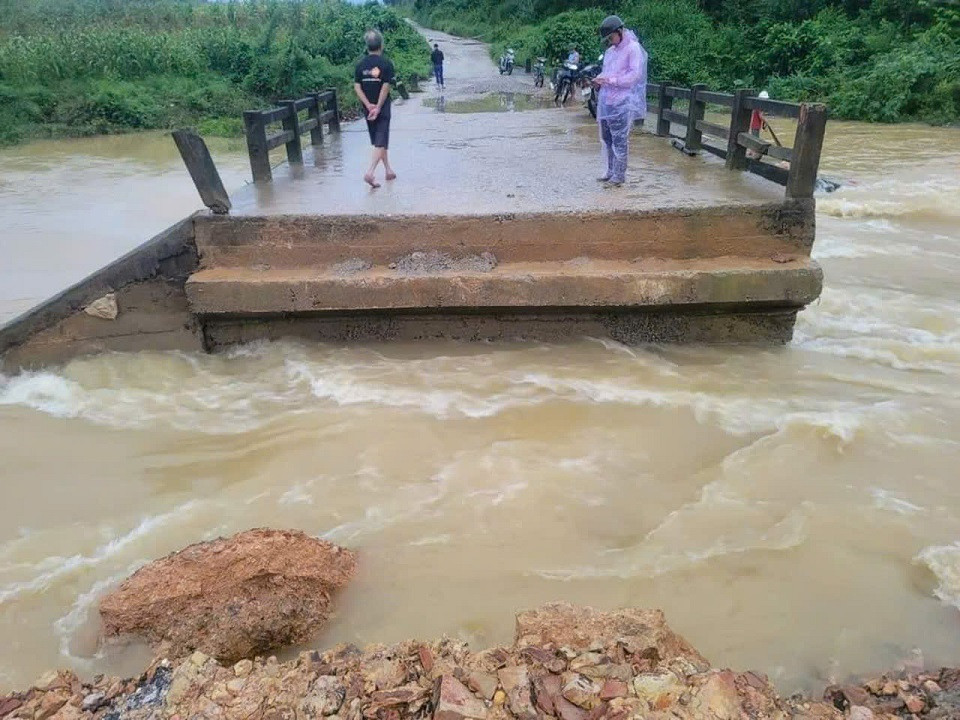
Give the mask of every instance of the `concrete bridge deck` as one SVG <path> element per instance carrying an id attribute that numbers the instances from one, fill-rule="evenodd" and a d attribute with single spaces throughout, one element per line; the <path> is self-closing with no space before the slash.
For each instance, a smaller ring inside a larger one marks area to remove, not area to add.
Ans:
<path id="1" fill-rule="evenodd" d="M 782 202 L 783 190 L 754 174 L 723 172 L 723 162 L 713 157 L 688 158 L 648 131 L 634 133 L 627 185 L 608 191 L 595 181 L 602 168 L 596 125 L 582 106 L 506 112 L 460 112 L 457 108 L 496 107 L 507 95 L 480 96 L 485 102 L 451 94 L 443 114 L 430 106 L 438 97 L 432 88 L 393 109 L 390 155 L 400 179 L 371 191 L 361 181 L 369 151 L 369 140 L 363 123 L 347 123 L 339 136 L 331 135 L 322 148 L 304 147 L 305 166 L 295 171 L 286 165 L 275 171 L 273 183 L 246 187 L 232 194 L 234 217 L 322 213 L 384 215 L 535 213 L 574 211 L 650 210 Z M 282 159 L 282 151 L 275 152 L 274 160 Z"/>

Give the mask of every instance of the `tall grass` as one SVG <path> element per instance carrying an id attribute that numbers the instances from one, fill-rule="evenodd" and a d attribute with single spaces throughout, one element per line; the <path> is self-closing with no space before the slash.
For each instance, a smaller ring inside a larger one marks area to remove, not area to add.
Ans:
<path id="1" fill-rule="evenodd" d="M 402 77 L 414 72 L 427 75 L 429 50 L 424 40 L 392 10 L 376 5 L 357 6 L 330 0 L 251 0 L 242 2 L 206 3 L 195 0 L 0 0 L 0 142 L 13 142 L 28 136 L 109 132 L 133 128 L 167 127 L 187 121 L 202 122 L 208 127 L 238 128 L 241 110 L 324 87 L 338 87 L 345 103 L 353 102 L 350 88 L 353 65 L 362 54 L 362 34 L 371 27 L 380 29 L 386 37 L 388 52 Z"/>

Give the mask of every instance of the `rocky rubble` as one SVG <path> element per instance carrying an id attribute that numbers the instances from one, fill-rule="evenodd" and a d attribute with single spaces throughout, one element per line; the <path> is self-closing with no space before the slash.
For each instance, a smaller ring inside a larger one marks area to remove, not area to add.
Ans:
<path id="1" fill-rule="evenodd" d="M 447 639 L 429 643 L 409 641 L 390 646 L 339 646 L 326 652 L 307 652 L 284 664 L 272 656 L 223 665 L 200 651 L 178 661 L 159 660 L 139 679 L 125 681 L 101 676 L 86 684 L 69 672 L 49 673 L 27 691 L 0 698 L 0 718 L 42 720 L 184 720 L 191 718 L 234 720 L 298 720 L 304 718 L 346 720 L 654 720 L 868 720 L 960 718 L 960 671 L 948 670 L 899 678 L 882 678 L 862 686 L 829 687 L 822 701 L 780 698 L 764 675 L 715 669 L 681 637 L 670 630 L 659 611 L 629 610 L 607 613 L 557 603 L 518 616 L 514 645 L 472 652 L 463 642 Z"/>
<path id="2" fill-rule="evenodd" d="M 100 612 L 106 637 L 139 635 L 168 657 L 181 657 L 197 649 L 227 662 L 265 653 L 314 638 L 330 615 L 332 596 L 354 576 L 357 560 L 354 552 L 296 531 L 253 529 L 228 538 L 195 544 L 141 568 L 101 601 Z"/>

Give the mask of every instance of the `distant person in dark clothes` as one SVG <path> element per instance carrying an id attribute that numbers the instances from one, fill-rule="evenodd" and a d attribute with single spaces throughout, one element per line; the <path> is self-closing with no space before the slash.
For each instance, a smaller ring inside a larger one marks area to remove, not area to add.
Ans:
<path id="1" fill-rule="evenodd" d="M 395 80 L 395 73 L 393 64 L 383 56 L 383 37 L 379 32 L 372 30 L 364 34 L 368 55 L 357 64 L 355 71 L 355 93 L 367 112 L 367 124 L 373 151 L 371 165 L 363 179 L 373 188 L 381 187 L 375 177 L 377 166 L 382 162 L 384 166 L 386 180 L 393 180 L 397 177 L 389 162 L 388 154 L 391 112 L 390 89 Z"/>
<path id="2" fill-rule="evenodd" d="M 437 84 L 441 90 L 444 89 L 444 74 L 443 70 L 444 54 L 439 48 L 438 44 L 434 44 L 434 49 L 431 54 L 431 58 L 433 65 L 434 73 Z"/>

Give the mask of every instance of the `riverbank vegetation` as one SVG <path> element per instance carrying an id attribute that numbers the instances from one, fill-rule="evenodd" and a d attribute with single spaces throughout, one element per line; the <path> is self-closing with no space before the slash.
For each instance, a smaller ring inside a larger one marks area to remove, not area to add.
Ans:
<path id="1" fill-rule="evenodd" d="M 960 5 L 954 0 L 628 0 L 620 2 L 581 0 L 417 0 L 406 3 L 407 10 L 426 26 L 491 42 L 494 54 L 511 45 L 521 61 L 542 55 L 555 61 L 573 44 L 591 58 L 601 51 L 596 29 L 606 13 L 617 12 L 640 36 L 650 54 L 650 80 L 687 86 L 700 81 L 719 91 L 740 87 L 765 88 L 777 99 L 827 101 L 834 117 L 885 122 L 916 120 L 939 124 L 960 122 Z"/>
<path id="2" fill-rule="evenodd" d="M 362 34 L 371 26 L 384 32 L 390 56 L 402 75 L 429 72 L 427 43 L 394 10 L 375 4 L 359 6 L 328 0 L 253 0 L 211 3 L 200 0 L 0 0 L 0 144 L 36 137 L 95 134 L 196 124 L 208 134 L 241 134 L 243 110 L 263 107 L 278 99 L 296 97 L 308 91 L 333 87 L 339 89 L 344 107 L 351 108 L 353 66 L 362 54 Z"/>

